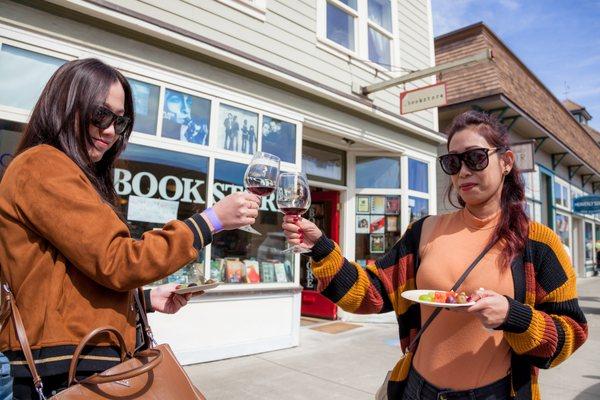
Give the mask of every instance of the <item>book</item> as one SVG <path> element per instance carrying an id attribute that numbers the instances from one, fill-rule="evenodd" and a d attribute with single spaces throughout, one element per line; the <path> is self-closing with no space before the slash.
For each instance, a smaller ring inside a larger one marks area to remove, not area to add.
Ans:
<path id="1" fill-rule="evenodd" d="M 368 214 L 370 210 L 370 198 L 367 196 L 357 196 L 356 213 L 363 214 Z"/>
<path id="2" fill-rule="evenodd" d="M 277 282 L 279 283 L 288 282 L 285 269 L 284 263 L 278 262 L 273 264 L 274 268 L 275 275 L 276 281 Z"/>
<path id="3" fill-rule="evenodd" d="M 370 253 L 381 253 L 385 252 L 385 244 L 384 235 L 382 234 L 374 234 L 370 236 Z"/>
<path id="4" fill-rule="evenodd" d="M 363 215 L 357 214 L 356 217 L 356 233 L 369 233 L 370 216 L 368 215 Z"/>
<path id="5" fill-rule="evenodd" d="M 372 215 L 371 218 L 371 222 L 369 226 L 369 233 L 384 233 L 385 229 L 385 216 L 383 215 Z"/>
<path id="6" fill-rule="evenodd" d="M 220 258 L 219 259 L 215 259 L 211 261 L 210 268 L 210 279 L 212 279 L 216 281 L 221 282 L 223 281 L 223 275 L 224 259 Z"/>
<path id="7" fill-rule="evenodd" d="M 284 264 L 286 273 L 287 279 L 288 282 L 292 282 L 294 281 L 293 274 L 293 270 L 290 261 L 286 260 Z"/>
<path id="8" fill-rule="evenodd" d="M 260 263 L 259 270 L 259 274 L 262 282 L 265 283 L 270 283 L 275 282 L 275 273 L 273 264 L 274 263 L 265 261 Z"/>
<path id="9" fill-rule="evenodd" d="M 396 215 L 400 213 L 400 198 L 397 196 L 386 196 L 385 214 L 392 215 Z"/>
<path id="10" fill-rule="evenodd" d="M 383 196 L 371 196 L 371 214 L 384 214 L 385 210 L 385 197 Z"/>
<path id="11" fill-rule="evenodd" d="M 386 219 L 386 230 L 389 232 L 397 232 L 398 230 L 398 217 L 396 216 L 387 216 Z"/>
<path id="12" fill-rule="evenodd" d="M 260 281 L 259 263 L 255 260 L 243 260 L 244 264 L 246 268 L 246 282 L 249 283 L 259 283 Z"/>
<path id="13" fill-rule="evenodd" d="M 245 275 L 244 272 L 244 264 L 238 259 L 226 259 L 225 264 L 225 282 L 230 283 L 242 283 Z"/>

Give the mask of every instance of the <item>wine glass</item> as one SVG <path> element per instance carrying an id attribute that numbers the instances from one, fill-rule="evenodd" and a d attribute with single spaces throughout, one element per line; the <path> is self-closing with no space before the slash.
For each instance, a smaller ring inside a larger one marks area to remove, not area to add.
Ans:
<path id="1" fill-rule="evenodd" d="M 252 193 L 261 197 L 270 195 L 275 190 L 277 178 L 279 172 L 280 162 L 280 158 L 269 153 L 257 151 L 254 155 L 246 170 L 244 178 L 244 184 L 247 190 Z M 247 225 L 238 229 L 255 234 L 262 235 L 251 226 Z"/>
<path id="2" fill-rule="evenodd" d="M 309 208 L 311 203 L 310 188 L 305 174 L 296 172 L 290 173 L 281 173 L 278 178 L 277 183 L 277 197 L 276 201 L 279 210 L 286 215 L 292 215 L 299 216 L 305 213 Z M 283 250 L 283 253 L 307 253 L 311 251 L 299 245 L 295 245 Z"/>

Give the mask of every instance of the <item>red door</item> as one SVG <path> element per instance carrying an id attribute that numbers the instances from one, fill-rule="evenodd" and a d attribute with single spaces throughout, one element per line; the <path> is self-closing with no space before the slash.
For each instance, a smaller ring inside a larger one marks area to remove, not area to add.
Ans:
<path id="1" fill-rule="evenodd" d="M 335 191 L 313 191 L 311 194 L 311 207 L 305 216 L 313 222 L 332 239 L 337 242 L 339 241 L 339 223 L 340 219 L 339 200 L 339 192 Z M 303 286 L 301 312 L 302 315 L 336 320 L 337 316 L 337 305 L 318 292 L 316 288 L 317 283 L 312 274 L 308 265 L 309 258 L 302 256 L 301 267 L 301 283 Z"/>

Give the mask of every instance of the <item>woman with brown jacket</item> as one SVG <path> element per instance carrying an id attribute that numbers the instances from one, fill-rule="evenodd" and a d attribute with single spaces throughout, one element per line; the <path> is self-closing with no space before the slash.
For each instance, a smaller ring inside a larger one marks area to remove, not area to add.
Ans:
<path id="1" fill-rule="evenodd" d="M 75 347 L 86 334 L 98 326 L 111 325 L 123 333 L 129 352 L 134 350 L 136 339 L 136 313 L 134 305 L 134 289 L 166 277 L 197 258 L 202 248 L 211 242 L 213 233 L 222 229 L 229 230 L 254 223 L 259 207 L 259 197 L 248 193 L 239 193 L 226 197 L 211 208 L 184 221 L 170 221 L 162 229 L 146 232 L 139 241 L 132 239 L 128 228 L 116 211 L 117 197 L 113 184 L 113 165 L 126 146 L 133 124 L 134 113 L 131 89 L 126 79 L 115 69 L 94 58 L 71 61 L 59 68 L 46 85 L 33 111 L 16 156 L 7 169 L 0 184 L 0 263 L 3 283 L 7 283 L 15 296 L 39 372 L 42 377 L 46 396 L 65 387 L 67 370 Z M 31 377 L 12 324 L 6 323 L 0 333 L 0 349 L 10 360 L 16 398 L 29 398 L 36 395 Z M 111 367 L 120 361 L 115 341 L 107 336 L 85 352 L 78 371 L 88 375 Z M 149 301 L 160 311 L 173 312 L 186 302 L 183 297 L 171 297 L 165 288 L 155 290 Z"/>

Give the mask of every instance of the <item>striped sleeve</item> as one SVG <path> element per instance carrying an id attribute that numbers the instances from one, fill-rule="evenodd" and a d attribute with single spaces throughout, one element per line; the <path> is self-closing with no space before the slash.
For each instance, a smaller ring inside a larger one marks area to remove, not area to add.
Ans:
<path id="1" fill-rule="evenodd" d="M 513 299 L 509 299 L 509 311 L 506 322 L 500 327 L 505 331 L 504 335 L 510 345 L 517 354 L 525 355 L 532 364 L 540 368 L 548 368 L 556 366 L 568 358 L 587 339 L 588 331 L 586 319 L 578 304 L 576 289 L 576 279 L 570 259 L 556 234 L 548 228 L 539 224 L 533 224 L 529 236 L 533 251 L 532 261 L 524 264 L 526 280 L 526 305 Z"/>
<path id="2" fill-rule="evenodd" d="M 370 314 L 388 312 L 394 310 L 398 314 L 403 314 L 411 303 L 401 297 L 400 293 L 408 288 L 414 288 L 414 257 L 411 250 L 415 247 L 409 229 L 404 235 L 385 255 L 378 259 L 374 265 L 363 268 L 359 265 L 344 258 L 338 245 L 323 235 L 312 249 L 312 262 L 311 267 L 314 275 L 318 281 L 318 289 L 324 295 L 346 311 L 359 314 Z"/>

